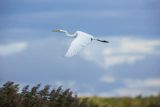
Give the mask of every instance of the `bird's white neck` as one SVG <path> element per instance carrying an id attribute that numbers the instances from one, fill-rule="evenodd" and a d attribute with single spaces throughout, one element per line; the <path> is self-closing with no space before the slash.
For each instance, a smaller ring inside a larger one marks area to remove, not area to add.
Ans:
<path id="1" fill-rule="evenodd" d="M 74 34 L 70 34 L 68 31 L 64 30 L 62 30 L 63 34 L 64 32 L 66 36 L 71 37 L 76 37 L 76 36 L 75 32 Z"/>

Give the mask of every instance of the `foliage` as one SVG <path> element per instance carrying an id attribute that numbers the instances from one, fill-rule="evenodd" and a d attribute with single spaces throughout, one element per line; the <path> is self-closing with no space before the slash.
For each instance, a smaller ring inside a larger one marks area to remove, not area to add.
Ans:
<path id="1" fill-rule="evenodd" d="M 63 90 L 61 86 L 55 89 L 50 90 L 50 86 L 48 85 L 44 86 L 44 88 L 40 89 L 41 84 L 36 84 L 38 85 L 31 87 L 33 88 L 29 88 L 29 85 L 26 85 L 20 92 L 19 90 L 19 86 L 18 84 L 14 84 L 14 82 L 7 81 L 1 88 L 0 86 L 0 107 L 99 107 L 97 106 L 89 106 L 87 102 L 87 99 L 82 99 L 78 98 L 76 94 L 72 94 L 74 93 L 69 89 Z"/>
<path id="2" fill-rule="evenodd" d="M 160 95 L 157 96 L 141 97 L 143 96 L 139 97 L 139 96 L 134 98 L 128 97 L 116 97 L 112 98 L 102 97 L 104 98 L 100 97 L 91 97 L 87 100 L 93 102 L 101 106 L 102 105 L 108 104 L 106 105 L 109 105 L 105 107 L 160 107 Z"/>
<path id="3" fill-rule="evenodd" d="M 57 88 L 55 88 L 51 90 L 49 85 L 44 86 L 44 88 L 40 88 L 41 85 L 39 84 L 30 88 L 29 85 L 27 85 L 21 90 L 19 90 L 19 84 L 15 84 L 14 82 L 7 81 L 1 88 L 0 86 L 0 107 L 160 107 L 160 95 L 158 96 L 145 97 L 139 96 L 135 98 L 124 97 L 118 98 L 110 98 L 92 97 L 85 98 L 79 97 L 75 94 L 69 89 L 63 90 L 61 86 Z"/>

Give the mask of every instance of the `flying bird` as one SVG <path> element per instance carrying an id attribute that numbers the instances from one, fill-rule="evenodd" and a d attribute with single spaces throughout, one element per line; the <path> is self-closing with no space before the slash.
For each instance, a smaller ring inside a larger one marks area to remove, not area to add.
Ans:
<path id="1" fill-rule="evenodd" d="M 55 29 L 57 30 L 53 30 L 53 32 L 61 32 L 65 34 L 65 36 L 73 38 L 75 38 L 72 42 L 66 54 L 65 53 L 65 57 L 71 57 L 77 54 L 81 49 L 85 47 L 93 41 L 93 40 L 105 43 L 109 43 L 108 41 L 99 39 L 87 33 L 80 31 L 76 31 L 76 32 L 72 34 L 68 33 L 68 31 L 59 29 Z"/>

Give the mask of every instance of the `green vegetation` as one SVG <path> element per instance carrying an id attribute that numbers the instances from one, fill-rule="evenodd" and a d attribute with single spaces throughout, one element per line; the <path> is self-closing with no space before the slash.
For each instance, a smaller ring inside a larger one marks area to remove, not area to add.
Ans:
<path id="1" fill-rule="evenodd" d="M 29 85 L 26 85 L 20 92 L 19 88 L 19 84 L 14 84 L 14 82 L 7 81 L 1 88 L 0 86 L 0 107 L 160 107 L 160 95 L 158 96 L 145 97 L 139 96 L 135 98 L 124 97 L 118 98 L 108 98 L 94 97 L 90 97 L 86 98 L 78 97 L 69 89 L 63 90 L 61 86 L 55 89 L 53 89 L 51 90 L 49 85 L 44 86 L 44 88 L 40 89 L 40 84 L 37 84 L 37 85 L 30 88 L 29 89 Z"/>
<path id="2" fill-rule="evenodd" d="M 96 104 L 101 106 L 106 104 L 109 105 L 105 107 L 160 107 L 160 95 L 158 96 L 154 96 L 146 97 L 138 96 L 134 98 L 126 97 L 113 98 L 109 98 L 95 97 L 97 96 L 93 97 L 90 97 L 88 100 L 89 103 L 93 103 L 92 102 L 96 103 Z"/>

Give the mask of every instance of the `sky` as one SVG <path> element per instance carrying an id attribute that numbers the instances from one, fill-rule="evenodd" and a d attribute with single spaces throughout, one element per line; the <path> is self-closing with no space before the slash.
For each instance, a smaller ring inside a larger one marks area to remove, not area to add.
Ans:
<path id="1" fill-rule="evenodd" d="M 160 94 L 160 13 L 159 0 L 13 0 L 5 0 L 0 2 L 0 83 L 1 85 L 7 81 L 13 81 L 23 86 L 28 84 L 32 86 L 40 83 L 44 85 L 48 84 L 54 87 L 57 87 L 61 85 L 65 88 L 70 88 L 80 96 L 100 96 L 105 97 L 116 96 L 136 96 L 140 94 L 144 96 L 155 95 Z M 75 56 L 71 58 L 65 58 L 64 56 L 69 46 L 73 39 L 65 37 L 63 34 L 51 32 L 52 30 L 57 28 L 64 29 L 72 33 L 76 31 L 81 31 L 86 32 L 96 37 L 108 40 L 110 44 L 105 44 L 97 42 L 93 42 Z"/>

